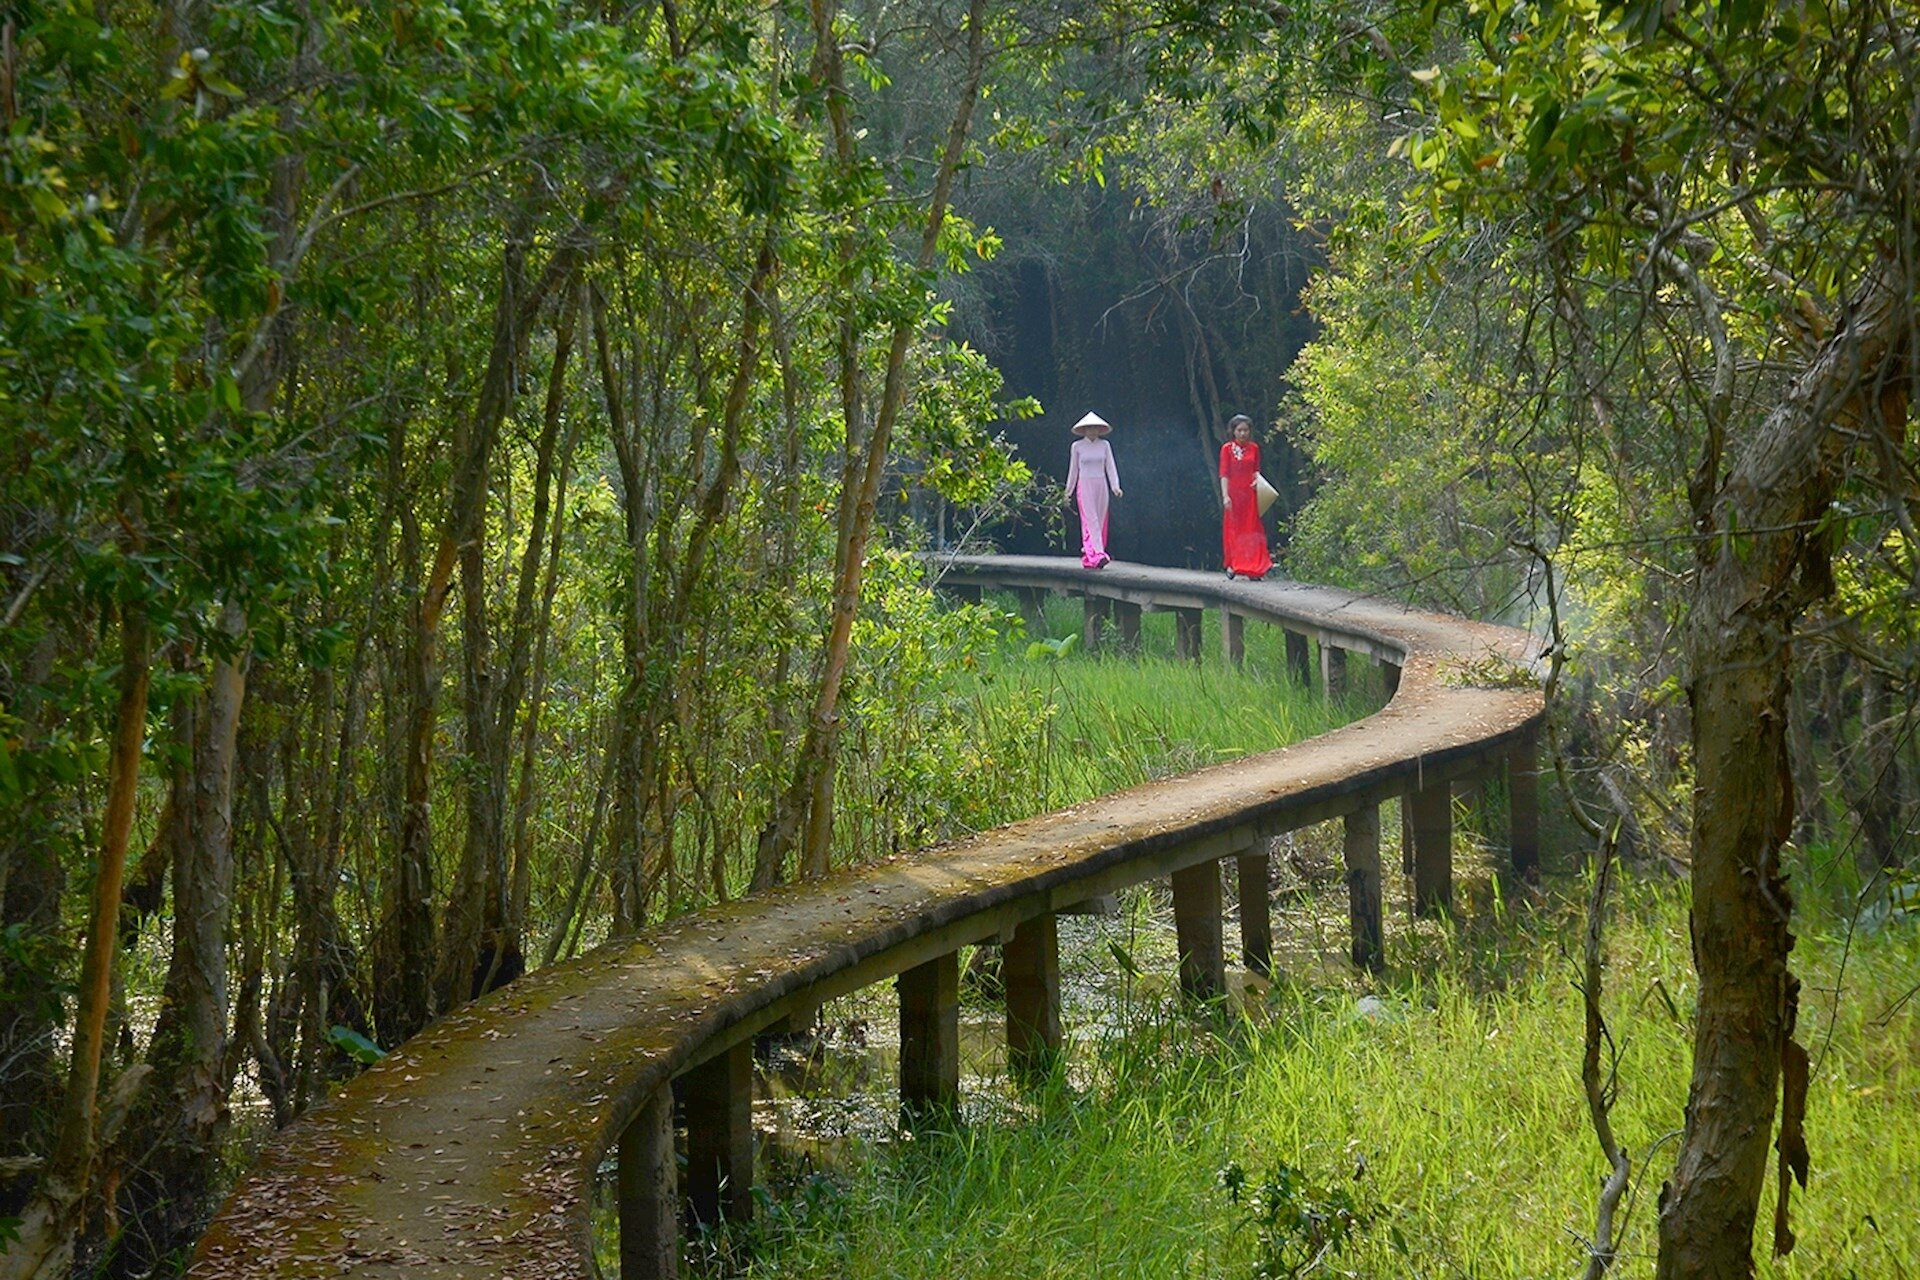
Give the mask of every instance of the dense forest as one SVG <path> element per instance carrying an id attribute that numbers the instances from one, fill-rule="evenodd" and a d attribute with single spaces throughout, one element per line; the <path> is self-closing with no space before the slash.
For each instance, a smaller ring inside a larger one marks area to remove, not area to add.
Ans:
<path id="1" fill-rule="evenodd" d="M 992 771 L 970 768 L 943 690 L 992 621 L 984 608 L 937 608 L 927 548 L 1060 549 L 1067 425 L 1099 408 L 1128 481 L 1115 554 L 1161 564 L 1216 564 L 1212 460 L 1232 412 L 1259 422 L 1283 499 L 1275 527 L 1288 573 L 1537 628 L 1547 641 L 1553 777 L 1572 845 L 1690 883 L 1697 987 L 1686 1133 L 1640 1177 L 1661 1183 L 1658 1275 L 1746 1276 L 1772 1148 L 1806 1182 L 1806 1071 L 1790 957 L 1803 851 L 1826 849 L 1860 910 L 1912 903 L 1920 807 L 1914 389 L 1920 358 L 1920 10 L 1906 0 L 1466 3 L 644 3 L 624 9 L 552 0 L 202 0 L 120 5 L 21 0 L 0 11 L 0 1274 L 171 1274 L 260 1135 L 231 1132 L 239 1101 L 284 1127 L 372 1056 L 521 974 L 700 905 L 930 842 L 991 820 Z M 1776 1248 L 1791 1246 L 1787 1172 L 1779 1173 Z"/>

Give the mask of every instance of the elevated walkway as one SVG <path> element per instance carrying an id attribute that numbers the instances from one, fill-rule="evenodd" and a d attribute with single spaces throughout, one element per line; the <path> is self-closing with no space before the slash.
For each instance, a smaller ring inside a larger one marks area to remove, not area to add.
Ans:
<path id="1" fill-rule="evenodd" d="M 194 1277 L 593 1277 L 590 1212 L 597 1170 L 616 1156 L 623 1276 L 674 1275 L 683 1197 L 699 1217 L 747 1212 L 752 1173 L 751 1038 L 833 996 L 900 975 L 902 1105 L 911 1115 L 954 1105 L 958 1095 L 957 948 L 989 941 L 1003 946 L 1011 1061 L 1038 1066 L 1061 1045 L 1055 913 L 1149 878 L 1173 878 L 1183 989 L 1203 997 L 1224 987 L 1220 860 L 1235 858 L 1251 901 L 1266 902 L 1263 838 L 1328 818 L 1343 818 L 1356 962 L 1377 964 L 1381 945 L 1379 805 L 1403 802 L 1418 911 L 1444 911 L 1451 896 L 1451 784 L 1497 772 L 1509 779 L 1514 874 L 1530 879 L 1537 862 L 1535 739 L 1544 703 L 1527 673 L 1534 640 L 1524 632 L 1404 609 L 1388 601 L 1283 581 L 1251 582 L 1115 563 L 1094 574 L 1065 559 L 990 556 L 946 563 L 944 585 L 964 593 L 990 587 L 1082 594 L 1095 643 L 1126 643 L 1144 610 L 1174 610 L 1183 652 L 1198 655 L 1201 610 L 1219 610 L 1228 657 L 1238 659 L 1246 619 L 1284 627 L 1292 671 L 1337 689 L 1350 654 L 1382 664 L 1394 696 L 1378 714 L 1301 744 L 1138 787 L 941 846 L 702 911 L 529 976 L 435 1023 L 280 1135 L 231 1196 L 196 1250 Z M 1242 911 L 1242 953 L 1256 969 L 1271 952 L 1264 910 Z M 672 1093 L 680 1076 L 690 1151 L 685 1187 L 675 1174 Z"/>

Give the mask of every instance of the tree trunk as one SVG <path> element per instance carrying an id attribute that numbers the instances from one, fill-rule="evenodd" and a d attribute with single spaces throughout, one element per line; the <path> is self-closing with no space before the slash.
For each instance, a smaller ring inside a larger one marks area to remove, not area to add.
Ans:
<path id="1" fill-rule="evenodd" d="M 486 513 L 490 494 L 494 448 L 514 395 L 534 322 L 546 299 L 570 279 L 580 258 L 580 246 L 569 240 L 556 247 L 541 275 L 529 283 L 522 244 L 528 209 L 503 249 L 501 288 L 495 310 L 493 341 L 477 404 L 466 431 L 434 577 L 440 582 L 441 566 L 458 559 L 462 588 L 462 644 L 467 755 L 472 762 L 465 781 L 466 837 L 452 895 L 447 906 L 435 990 L 438 1009 L 452 1008 L 472 998 L 507 962 L 502 952 L 508 884 L 506 814 L 513 723 L 523 682 L 512 669 L 524 670 L 524 635 L 510 636 L 506 670 L 496 663 L 490 631 L 485 566 Z M 556 357 L 555 375 L 563 374 L 570 329 Z M 516 949 L 512 977 L 525 967 Z M 551 462 L 550 440 L 544 455 Z"/>
<path id="2" fill-rule="evenodd" d="M 410 598 L 397 699 L 403 718 L 400 746 L 401 808 L 397 853 L 382 920 L 374 938 L 374 993 L 376 1026 L 383 1046 L 394 1047 L 424 1027 L 432 1016 L 430 993 L 435 953 L 435 924 L 432 911 L 431 776 L 439 674 L 436 663 L 438 604 L 431 600 L 444 597 L 444 586 L 420 580 L 421 546 L 417 522 L 404 498 L 400 508 L 403 558 Z M 403 449 L 397 425 L 393 450 Z"/>
<path id="3" fill-rule="evenodd" d="M 536 746 L 546 693 L 546 675 L 559 570 L 566 529 L 565 509 L 578 433 L 578 422 L 569 427 L 562 445 L 551 500 L 551 532 L 546 539 L 546 559 L 527 696 L 528 706 L 519 733 L 519 769 L 513 809 L 511 889 L 506 916 L 506 931 L 517 949 L 523 949 L 531 884 L 532 855 L 530 825 L 536 782 Z M 564 362 L 556 355 L 555 373 L 550 385 L 547 418 L 550 427 L 558 425 L 564 398 Z M 562 323 L 563 345 L 570 348 L 581 302 L 576 293 L 566 304 L 568 315 Z M 528 547 L 530 563 L 538 557 L 542 539 L 542 509 L 538 505 Z M 545 485 L 539 476 L 535 481 L 540 502 L 545 502 Z M 544 473 L 549 453 L 543 437 L 541 465 Z"/>
<path id="4" fill-rule="evenodd" d="M 805 488 L 798 473 L 803 432 L 800 420 L 798 377 L 792 355 L 790 320 L 776 297 L 771 300 L 770 322 L 781 379 L 783 432 L 780 477 L 783 499 L 780 507 L 767 506 L 768 513 L 778 515 L 777 527 L 767 532 L 777 548 L 773 561 L 773 581 L 792 582 L 798 558 L 797 541 Z M 774 761 L 784 760 L 792 747 L 792 702 L 784 695 L 796 643 L 795 627 L 781 625 L 770 682 L 769 738 Z M 770 824 L 758 839 L 749 888 L 761 892 L 779 882 L 783 872 L 782 861 L 791 833 L 783 844 Z"/>
<path id="5" fill-rule="evenodd" d="M 892 331 L 881 400 L 871 432 L 861 446 L 857 344 L 850 315 L 841 318 L 842 395 L 848 455 L 839 498 L 839 523 L 834 586 L 819 683 L 803 746 L 789 787 L 782 794 L 761 837 L 756 863 L 777 875 L 797 834 L 804 830 L 800 861 L 804 875 L 819 876 L 828 870 L 833 821 L 833 784 L 837 765 L 838 699 L 848 662 L 852 629 L 861 594 L 865 555 L 895 419 L 905 399 L 905 358 L 918 324 L 908 318 L 896 322 Z M 984 0 L 971 0 L 968 19 L 968 63 L 965 83 L 947 137 L 915 266 L 921 273 L 931 269 L 954 178 L 962 156 L 985 65 Z M 847 93 L 835 26 L 838 9 L 828 0 L 813 0 L 817 77 L 825 82 L 839 165 L 850 172 L 856 163 L 851 123 L 846 112 Z M 850 267 L 858 248 L 850 238 L 842 247 L 843 273 Z M 858 293 L 858 280 L 841 281 L 849 300 Z"/>
<path id="6" fill-rule="evenodd" d="M 1845 753 L 1839 774 L 1842 790 L 1858 822 L 1859 837 L 1853 849 L 1855 863 L 1864 884 L 1898 865 L 1903 841 L 1901 768 L 1898 753 L 1904 717 L 1896 705 L 1887 672 L 1871 658 L 1855 658 L 1859 682 L 1859 737 Z"/>
<path id="7" fill-rule="evenodd" d="M 613 899 L 614 931 L 627 933 L 638 926 L 637 896 L 641 877 L 638 864 L 646 763 L 640 722 L 643 712 L 645 671 L 649 646 L 651 560 L 648 553 L 650 484 L 613 358 L 605 297 L 596 287 L 590 295 L 597 367 L 621 482 L 621 508 L 628 558 L 619 622 L 622 673 L 612 729 L 612 758 L 608 764 L 613 790 L 608 873 Z"/>
<path id="8" fill-rule="evenodd" d="M 1813 646 L 1810 655 L 1804 646 L 1799 656 L 1789 723 L 1790 749 L 1793 762 L 1797 813 L 1794 840 L 1803 848 L 1816 842 L 1830 840 L 1832 833 L 1826 801 L 1821 785 L 1820 750 L 1832 748 L 1832 727 L 1825 713 L 1827 673 L 1833 662 L 1824 646 Z"/>
<path id="9" fill-rule="evenodd" d="M 741 293 L 734 365 L 718 420 L 720 455 L 711 478 L 700 481 L 702 445 L 697 437 L 688 473 L 695 478 L 686 503 L 694 513 L 676 569 L 665 558 L 678 512 L 654 501 L 652 463 L 636 430 L 635 416 L 625 408 L 612 353 L 604 298 L 596 289 L 592 297 L 596 357 L 621 477 L 622 511 L 630 558 L 621 615 L 623 673 L 614 729 L 615 759 L 610 878 L 614 893 L 614 928 L 623 934 L 641 927 L 652 890 L 665 879 L 671 857 L 672 823 L 669 815 L 660 817 L 653 869 L 647 867 L 646 817 L 660 802 L 670 802 L 672 789 L 662 772 L 667 754 L 659 749 L 662 728 L 672 711 L 673 683 L 656 664 L 669 660 L 693 613 L 695 599 L 740 471 L 740 437 L 757 372 L 769 290 L 779 264 L 774 224 L 767 224 L 753 270 Z"/>
<path id="10" fill-rule="evenodd" d="M 0 1278 L 64 1277 L 83 1215 L 96 1148 L 97 1093 L 112 982 L 122 884 L 144 739 L 150 665 L 148 620 L 139 604 L 126 604 L 121 615 L 122 652 L 105 813 L 75 1019 L 69 1073 L 56 1141 L 33 1197 L 22 1214 L 17 1238 L 0 1258 Z"/>
<path id="11" fill-rule="evenodd" d="M 1695 492 L 1701 559 L 1685 633 L 1696 774 L 1692 838 L 1692 945 L 1700 982 L 1687 1116 L 1674 1176 L 1661 1195 L 1659 1280 L 1743 1280 L 1752 1274 L 1751 1242 L 1783 1067 L 1788 1087 L 1779 1145 L 1783 1165 L 1805 1178 L 1807 1154 L 1797 1121 L 1804 1104 L 1805 1052 L 1792 1038 L 1799 982 L 1789 972 L 1791 900 L 1778 856 L 1795 818 L 1787 743 L 1791 633 L 1802 610 L 1830 591 L 1826 517 L 1859 421 L 1882 407 L 1883 388 L 1906 373 L 1902 365 L 1913 318 L 1891 281 L 1874 280 L 1865 303 L 1819 351 L 1730 468 L 1725 485 Z M 1776 1219 L 1776 1251 L 1790 1248 L 1784 1179 Z"/>
<path id="12" fill-rule="evenodd" d="M 120 1193 L 124 1218 L 140 1223 L 140 1231 L 124 1236 L 116 1252 L 115 1271 L 128 1275 L 146 1274 L 168 1254 L 188 1246 L 199 1232 L 217 1177 L 228 1119 L 227 1031 L 229 1015 L 226 939 L 233 880 L 233 805 L 238 727 L 246 690 L 244 619 L 237 605 L 225 608 L 220 627 L 237 652 L 214 658 L 204 693 L 177 704 L 171 835 L 174 880 L 172 949 L 161 1006 L 146 1060 L 154 1071 L 129 1131 L 133 1170 Z"/>

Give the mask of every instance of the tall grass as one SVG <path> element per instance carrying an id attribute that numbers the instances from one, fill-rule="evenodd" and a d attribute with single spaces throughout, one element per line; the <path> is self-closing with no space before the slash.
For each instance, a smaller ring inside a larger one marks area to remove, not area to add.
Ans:
<path id="1" fill-rule="evenodd" d="M 1373 1212 L 1351 1249 L 1325 1258 L 1328 1275 L 1515 1278 L 1578 1275 L 1603 1165 L 1584 1119 L 1578 1075 L 1581 1011 L 1571 964 L 1550 935 L 1578 936 L 1571 917 L 1535 935 L 1531 952 L 1494 983 L 1472 973 L 1472 950 L 1442 940 L 1421 968 L 1360 1006 L 1348 993 L 1284 986 L 1271 993 L 1263 1021 L 1206 1022 L 1163 1010 L 1098 1048 L 1090 1084 L 1075 1091 L 1055 1081 L 1025 1124 L 975 1128 L 876 1150 L 849 1181 L 817 1177 L 768 1204 L 754 1228 L 744 1274 L 788 1277 L 1252 1277 L 1264 1255 L 1244 1197 L 1235 1204 L 1218 1175 L 1237 1164 L 1257 1183 L 1284 1164 L 1303 1178 L 1302 1205 L 1331 1205 L 1342 1192 Z M 1795 1253 L 1771 1261 L 1764 1226 L 1756 1247 L 1762 1277 L 1920 1277 L 1920 1001 L 1900 999 L 1920 977 L 1920 927 L 1910 924 L 1849 940 L 1834 926 L 1809 929 L 1796 956 L 1809 993 L 1833 987 L 1845 956 L 1846 987 L 1811 1003 L 1801 1022 L 1815 1060 L 1808 1115 L 1814 1177 L 1794 1198 Z M 1657 1187 L 1670 1169 L 1688 1081 L 1690 976 L 1684 894 L 1672 884 L 1629 884 L 1609 934 L 1606 1007 L 1622 1053 L 1615 1124 L 1636 1165 L 1618 1275 L 1650 1275 Z"/>
<path id="2" fill-rule="evenodd" d="M 1249 627 L 1247 662 L 1237 669 L 1220 657 L 1216 621 L 1209 618 L 1207 656 L 1201 663 L 1175 660 L 1172 616 L 1151 615 L 1144 630 L 1145 655 L 1069 653 L 1057 656 L 1038 641 L 1080 634 L 1080 605 L 1055 599 L 1029 632 L 1011 596 L 940 612 L 916 579 L 887 595 L 888 610 L 855 626 L 862 660 L 849 675 L 835 802 L 835 865 L 908 852 L 1153 778 L 1312 736 L 1349 718 L 1379 693 L 1362 682 L 1354 697 L 1332 709 L 1284 676 L 1283 641 L 1267 627 Z M 712 863 L 706 842 L 736 851 L 728 860 L 729 889 L 744 892 L 757 825 L 722 812 L 711 825 L 694 824 L 685 856 L 694 867 Z M 690 875 L 667 886 L 693 890 L 676 900 L 697 901 L 706 880 Z"/>
<path id="3" fill-rule="evenodd" d="M 1001 643 L 951 695 L 971 725 L 969 757 L 959 765 L 992 772 L 991 806 L 976 822 L 989 825 L 1073 804 L 1116 789 L 1317 736 L 1366 712 L 1380 691 L 1361 681 L 1345 699 L 1332 704 L 1290 681 L 1285 674 L 1283 642 L 1277 629 L 1254 625 L 1247 627 L 1245 663 L 1237 668 L 1221 659 L 1216 618 L 1206 616 L 1201 662 L 1175 657 L 1172 614 L 1149 614 L 1143 621 L 1140 653 L 1034 652 L 1038 641 L 1080 635 L 1082 618 L 1077 602 L 1049 598 L 1039 631 L 1016 622 L 1010 597 L 1000 599 L 1008 623 Z"/>
<path id="4" fill-rule="evenodd" d="M 832 1172 L 804 1172 L 763 1198 L 757 1220 L 696 1246 L 706 1272 L 760 1277 L 1247 1277 L 1291 1274 L 1287 1232 L 1257 1223 L 1258 1188 L 1285 1189 L 1282 1224 L 1354 1205 L 1361 1222 L 1350 1245 L 1321 1255 L 1317 1275 L 1510 1279 L 1579 1275 L 1604 1167 L 1587 1124 L 1579 1075 L 1582 1011 L 1568 948 L 1579 935 L 1580 885 L 1564 882 L 1542 907 L 1509 904 L 1494 891 L 1464 895 L 1454 926 L 1389 927 L 1389 973 L 1373 983 L 1307 965 L 1240 1012 L 1197 1017 L 1153 995 L 1134 1005 L 1120 1029 L 1072 1046 L 1073 1068 L 999 1113 L 1014 1120 L 869 1145 Z M 1334 709 L 1287 683 L 1279 634 L 1249 626 L 1244 671 L 1221 662 L 1210 626 L 1203 663 L 1174 658 L 1171 618 L 1148 616 L 1140 657 L 1029 657 L 1030 636 L 1011 635 L 951 697 L 971 722 L 969 767 L 993 772 L 995 822 L 1071 803 L 1136 782 L 1312 735 L 1363 712 L 1381 693 L 1364 673 L 1349 704 Z M 1794 1253 L 1770 1258 L 1771 1171 L 1755 1247 L 1761 1277 L 1920 1277 L 1920 922 L 1895 920 L 1869 932 L 1849 926 L 1842 892 L 1804 902 L 1795 967 L 1804 981 L 1800 1030 L 1814 1057 L 1807 1121 L 1814 1175 L 1793 1200 Z M 1634 1160 L 1634 1187 L 1622 1213 L 1620 1276 L 1651 1275 L 1656 1196 L 1672 1165 L 1689 1079 L 1693 985 L 1683 884 L 1628 880 L 1607 931 L 1606 1014 L 1620 1052 L 1614 1129 Z M 1052 601 L 1038 631 L 1055 639 L 1079 631 L 1078 606 Z M 1114 966 L 1093 983 L 1125 987 L 1124 957 L 1094 948 L 1075 963 Z M 1280 914 L 1278 928 L 1330 905 L 1301 901 Z"/>

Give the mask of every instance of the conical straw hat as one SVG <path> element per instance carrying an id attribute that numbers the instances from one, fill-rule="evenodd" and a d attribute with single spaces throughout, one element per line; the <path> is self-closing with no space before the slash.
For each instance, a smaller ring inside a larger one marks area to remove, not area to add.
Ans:
<path id="1" fill-rule="evenodd" d="M 1091 429 L 1098 428 L 1111 430 L 1111 425 L 1094 412 L 1089 412 L 1070 428 L 1074 434 L 1082 434 Z"/>

